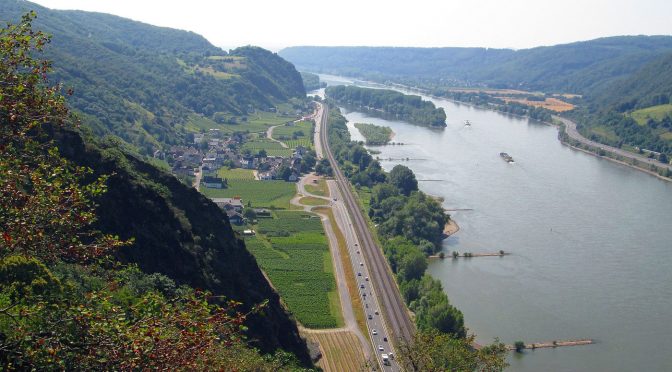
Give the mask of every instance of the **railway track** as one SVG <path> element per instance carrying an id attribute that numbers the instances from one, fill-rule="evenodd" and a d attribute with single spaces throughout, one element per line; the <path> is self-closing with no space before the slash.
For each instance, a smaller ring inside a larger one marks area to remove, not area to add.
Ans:
<path id="1" fill-rule="evenodd" d="M 371 272 L 371 279 L 380 304 L 382 304 L 381 313 L 384 318 L 393 340 L 411 341 L 415 328 L 388 264 L 381 249 L 376 243 L 350 186 L 349 182 L 342 173 L 329 147 L 327 126 L 329 110 L 327 104 L 322 104 L 322 115 L 320 119 L 320 131 L 321 143 L 327 158 L 331 165 L 344 202 L 352 218 L 354 228 L 361 244 L 361 250 Z"/>

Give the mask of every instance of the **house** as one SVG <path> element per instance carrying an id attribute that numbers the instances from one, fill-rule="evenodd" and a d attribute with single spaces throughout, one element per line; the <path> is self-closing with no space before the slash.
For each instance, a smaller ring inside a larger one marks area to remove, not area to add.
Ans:
<path id="1" fill-rule="evenodd" d="M 273 180 L 276 175 L 276 171 L 272 170 L 270 171 L 259 173 L 259 179 L 262 180 Z"/>
<path id="2" fill-rule="evenodd" d="M 299 177 L 297 173 L 292 172 L 288 179 L 289 182 L 294 182 L 298 181 Z"/>
<path id="3" fill-rule="evenodd" d="M 232 198 L 212 198 L 211 200 L 219 207 L 224 210 L 233 210 L 237 212 L 242 213 L 244 207 L 242 198 L 238 197 Z"/>
<path id="4" fill-rule="evenodd" d="M 255 158 L 252 156 L 244 156 L 241 161 L 241 166 L 246 169 L 254 169 L 255 167 Z"/>
<path id="5" fill-rule="evenodd" d="M 222 178 L 218 177 L 209 176 L 205 176 L 204 178 L 203 176 L 202 182 L 205 187 L 212 188 L 222 189 L 223 187 L 223 182 Z"/>
<path id="6" fill-rule="evenodd" d="M 301 145 L 299 145 L 295 148 L 294 153 L 302 156 L 306 154 L 308 150 L 307 148 Z"/>
<path id="7" fill-rule="evenodd" d="M 226 213 L 229 219 L 230 223 L 234 224 L 239 225 L 243 224 L 244 220 L 244 218 L 242 214 L 232 209 L 226 211 Z"/>

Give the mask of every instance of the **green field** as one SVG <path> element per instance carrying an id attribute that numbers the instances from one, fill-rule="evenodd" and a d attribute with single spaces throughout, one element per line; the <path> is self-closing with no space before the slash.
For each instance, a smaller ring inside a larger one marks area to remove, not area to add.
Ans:
<path id="1" fill-rule="evenodd" d="M 660 121 L 668 116 L 672 116 L 672 104 L 664 104 L 650 107 L 643 109 L 637 110 L 631 113 L 631 117 L 640 125 L 646 125 L 649 118 L 655 121 Z"/>
<path id="2" fill-rule="evenodd" d="M 188 131 L 200 133 L 200 132 L 209 130 L 210 129 L 219 129 L 227 133 L 229 132 L 225 125 L 219 124 L 212 120 L 206 117 L 200 115 L 194 114 L 190 114 L 187 119 L 187 123 L 185 127 Z"/>
<path id="3" fill-rule="evenodd" d="M 618 137 L 611 128 L 606 127 L 601 125 L 602 126 L 591 127 L 590 130 L 593 133 L 609 141 L 617 141 Z"/>
<path id="4" fill-rule="evenodd" d="M 237 196 L 241 197 L 246 206 L 250 202 L 252 207 L 257 208 L 270 208 L 289 209 L 289 200 L 296 194 L 296 187 L 294 183 L 282 181 L 267 181 L 245 180 L 229 180 L 229 187 L 226 189 L 214 189 L 202 187 L 200 191 L 207 197 L 233 197 Z"/>
<path id="5" fill-rule="evenodd" d="M 391 140 L 393 133 L 392 129 L 390 127 L 364 123 L 355 123 L 354 125 L 358 130 L 366 139 L 366 144 L 371 145 L 382 145 L 386 144 Z"/>
<path id="6" fill-rule="evenodd" d="M 299 121 L 299 122 L 288 124 L 274 128 L 273 133 L 273 138 L 281 141 L 288 145 L 292 149 L 297 147 L 299 145 L 306 147 L 310 147 L 312 143 L 312 137 L 313 123 L 309 121 Z"/>
<path id="7" fill-rule="evenodd" d="M 248 149 L 254 154 L 258 153 L 263 148 L 269 156 L 275 156 L 290 157 L 293 152 L 291 148 L 284 148 L 278 143 L 266 138 L 257 138 L 244 143 L 241 148 L 243 151 Z"/>
<path id="8" fill-rule="evenodd" d="M 245 238 L 247 248 L 251 251 L 297 320 L 305 326 L 311 328 L 330 328 L 339 327 L 343 325 L 331 258 L 326 237 L 319 217 L 313 213 L 301 212 L 278 211 L 275 218 L 261 220 L 257 230 L 261 235 Z"/>
<path id="9" fill-rule="evenodd" d="M 317 206 L 326 205 L 330 202 L 326 200 L 321 198 L 311 197 L 304 197 L 299 200 L 300 204 L 311 206 Z"/>
<path id="10" fill-rule="evenodd" d="M 223 179 L 227 179 L 228 181 L 241 180 L 255 180 L 254 175 L 252 170 L 248 169 L 237 168 L 229 169 L 231 168 L 221 167 L 217 172 L 217 176 Z"/>
<path id="11" fill-rule="evenodd" d="M 306 191 L 311 194 L 317 195 L 320 196 L 329 196 L 328 186 L 327 185 L 326 180 L 320 178 L 317 184 L 307 184 L 304 186 Z"/>
<path id="12" fill-rule="evenodd" d="M 238 116 L 239 124 L 220 124 L 206 117 L 194 114 L 189 115 L 188 120 L 184 128 L 192 132 L 199 132 L 206 131 L 210 129 L 219 129 L 224 134 L 230 134 L 236 132 L 262 133 L 272 126 L 283 124 L 296 119 L 294 116 L 287 116 L 276 113 L 260 111 L 247 116 L 247 121 L 241 121 Z"/>

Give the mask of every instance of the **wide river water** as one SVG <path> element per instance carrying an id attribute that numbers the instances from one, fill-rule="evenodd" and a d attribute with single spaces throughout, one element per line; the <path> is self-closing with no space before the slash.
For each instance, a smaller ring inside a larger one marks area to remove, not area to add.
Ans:
<path id="1" fill-rule="evenodd" d="M 451 212 L 460 227 L 458 233 L 444 241 L 444 252 L 512 252 L 510 256 L 436 260 L 430 263 L 428 273 L 440 280 L 452 303 L 463 311 L 466 324 L 479 343 L 489 343 L 496 337 L 506 343 L 588 338 L 596 340 L 594 345 L 528 351 L 510 356 L 511 371 L 672 371 L 672 184 L 635 170 L 570 149 L 558 141 L 556 128 L 528 120 L 438 99 L 430 99 L 447 113 L 447 128 L 439 130 L 371 117 L 362 113 L 344 111 L 353 139 L 363 139 L 352 124 L 358 122 L 389 126 L 396 133 L 394 140 L 408 145 L 376 147 L 383 166 L 387 171 L 400 162 L 414 171 L 424 192 L 444 198 L 444 208 L 471 210 Z M 499 152 L 507 152 L 516 160 L 510 165 L 500 158 Z M 329 84 L 349 82 L 322 75 Z M 384 160 L 389 159 L 420 159 L 406 161 Z M 473 124 L 464 126 L 465 119 Z"/>

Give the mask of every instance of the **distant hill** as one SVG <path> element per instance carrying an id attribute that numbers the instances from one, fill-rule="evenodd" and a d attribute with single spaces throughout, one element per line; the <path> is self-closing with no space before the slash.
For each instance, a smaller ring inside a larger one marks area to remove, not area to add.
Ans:
<path id="1" fill-rule="evenodd" d="M 582 134 L 595 140 L 615 146 L 627 145 L 666 154 L 662 159 L 668 159 L 672 153 L 672 77 L 672 53 L 668 53 L 646 64 L 628 77 L 613 82 L 592 92 L 581 109 L 569 114 L 579 123 Z"/>
<path id="2" fill-rule="evenodd" d="M 635 73 L 624 79 L 617 81 L 594 93 L 592 99 L 595 104 L 601 107 L 612 108 L 622 112 L 635 109 L 639 109 L 664 104 L 669 104 L 672 99 L 672 51 L 646 64 Z"/>
<path id="3" fill-rule="evenodd" d="M 294 63 L 300 70 L 338 74 L 369 79 L 420 82 L 424 85 L 436 84 L 451 85 L 485 85 L 493 87 L 585 94 L 599 87 L 634 73 L 643 65 L 672 50 L 672 36 L 621 36 L 560 45 L 519 50 L 505 49 L 471 48 L 351 47 L 292 47 L 281 50 L 278 54 Z"/>
<path id="4" fill-rule="evenodd" d="M 46 57 L 52 60 L 55 69 L 52 79 L 63 83 L 66 88 L 73 87 L 75 93 L 68 101 L 84 117 L 83 122 L 98 135 L 112 134 L 135 146 L 140 153 L 147 154 L 166 145 L 182 142 L 186 132 L 185 128 L 196 114 L 211 119 L 218 113 L 241 116 L 254 109 L 264 109 L 294 97 L 305 97 L 305 92 L 300 75 L 289 62 L 268 51 L 254 47 L 244 47 L 226 52 L 213 46 L 203 37 L 191 32 L 153 26 L 106 14 L 77 11 L 51 10 L 26 1 L 6 0 L 0 2 L 0 12 L 3 20 L 16 22 L 28 10 L 34 10 L 39 14 L 33 28 L 53 34 L 52 44 L 47 47 Z"/>
<path id="5" fill-rule="evenodd" d="M 571 100 L 578 108 L 565 114 L 578 122 L 582 134 L 595 140 L 615 146 L 629 145 L 672 155 L 672 109 L 669 103 L 672 99 L 672 36 L 618 36 L 560 45 L 519 50 L 474 48 L 403 48 L 381 47 L 292 47 L 281 50 L 279 54 L 296 64 L 302 70 L 343 75 L 382 82 L 392 82 L 419 86 L 437 92 L 452 86 L 467 86 L 517 89 L 550 93 L 574 93 L 584 97 Z"/>

